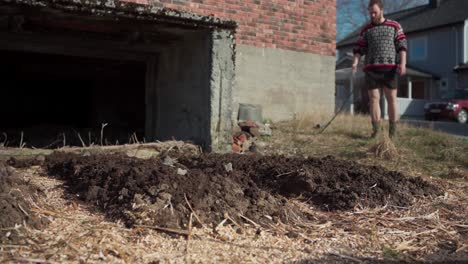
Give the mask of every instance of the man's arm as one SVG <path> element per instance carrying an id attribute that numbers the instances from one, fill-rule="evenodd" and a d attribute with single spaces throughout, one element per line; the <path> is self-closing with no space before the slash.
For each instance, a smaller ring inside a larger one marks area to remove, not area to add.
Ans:
<path id="1" fill-rule="evenodd" d="M 360 57 L 361 56 L 360 53 L 354 53 L 354 57 L 352 67 L 352 72 L 354 75 L 357 71 L 357 67 L 359 63 Z"/>
<path id="2" fill-rule="evenodd" d="M 353 75 L 357 72 L 357 67 L 359 63 L 361 56 L 363 56 L 367 54 L 367 44 L 368 46 L 366 32 L 368 25 L 362 29 L 359 35 L 359 37 L 357 41 L 354 45 L 353 52 L 354 55 L 352 67 L 352 71 Z"/>
<path id="3" fill-rule="evenodd" d="M 402 76 L 406 75 L 406 71 L 407 53 L 407 41 L 406 36 L 401 25 L 397 23 L 397 27 L 395 31 L 395 46 L 398 53 L 399 51 L 400 57 L 400 65 L 398 65 L 399 70 L 400 72 L 401 77 Z"/>
<path id="4" fill-rule="evenodd" d="M 407 54 L 406 50 L 401 50 L 400 53 L 400 63 L 399 67 L 400 71 L 400 75 L 402 76 L 406 75 L 406 66 L 407 58 Z"/>

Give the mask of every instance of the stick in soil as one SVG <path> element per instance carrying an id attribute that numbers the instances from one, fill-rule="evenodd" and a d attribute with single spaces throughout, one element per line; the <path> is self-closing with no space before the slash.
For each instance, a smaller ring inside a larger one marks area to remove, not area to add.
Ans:
<path id="1" fill-rule="evenodd" d="M 329 254 L 335 256 L 339 257 L 343 259 L 346 259 L 351 260 L 358 263 L 364 263 L 364 262 L 356 258 L 355 258 L 345 255 L 335 252 L 329 252 Z"/>
<path id="2" fill-rule="evenodd" d="M 231 218 L 227 212 L 225 212 L 224 215 L 225 218 L 229 220 L 235 225 L 243 230 L 243 227 L 239 224 L 233 219 Z"/>
<path id="3" fill-rule="evenodd" d="M 248 222 L 252 224 L 256 227 L 260 227 L 260 225 L 256 223 L 252 220 L 246 217 L 241 214 L 238 214 L 238 216 L 242 218 Z"/>
<path id="4" fill-rule="evenodd" d="M 191 211 L 197 220 L 202 226 L 203 228 L 207 228 L 206 227 L 203 223 L 199 218 L 193 209 L 190 203 L 189 202 L 187 197 L 185 193 L 184 192 L 184 196 L 185 200 Z"/>
<path id="5" fill-rule="evenodd" d="M 193 213 L 190 214 L 188 230 L 189 234 L 187 237 L 186 252 L 186 263 L 190 263 L 189 258 L 190 251 L 189 250 L 190 246 L 190 242 L 192 234 L 192 229 Z"/>
<path id="6" fill-rule="evenodd" d="M 154 226 L 144 225 L 135 225 L 135 227 L 140 228 L 144 228 L 153 229 L 158 231 L 162 231 L 164 232 L 177 234 L 187 236 L 187 238 L 190 234 L 188 231 L 184 230 L 174 229 L 170 228 L 166 228 Z"/>

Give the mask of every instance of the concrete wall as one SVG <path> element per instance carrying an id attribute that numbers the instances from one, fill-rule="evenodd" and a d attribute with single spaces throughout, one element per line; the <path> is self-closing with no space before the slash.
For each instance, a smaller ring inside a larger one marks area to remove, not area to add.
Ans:
<path id="1" fill-rule="evenodd" d="M 153 110 L 153 120 L 155 121 L 152 133 L 160 140 L 166 140 L 174 138 L 181 140 L 191 140 L 199 144 L 205 144 L 209 143 L 209 91 L 210 59 L 209 55 L 210 45 L 210 41 L 208 35 L 188 37 L 182 44 L 162 52 L 159 56 L 156 78 L 155 94 L 146 98 L 150 102 L 155 102 Z"/>
<path id="2" fill-rule="evenodd" d="M 335 72 L 335 57 L 318 55 L 277 49 L 259 48 L 243 45 L 238 45 L 237 50 L 236 75 L 236 88 L 234 96 L 234 113 L 236 115 L 239 103 L 260 104 L 263 108 L 263 117 L 278 120 L 291 118 L 295 113 L 304 114 L 310 114 L 316 112 L 332 113 L 334 109 Z"/>
<path id="3" fill-rule="evenodd" d="M 211 137 L 210 137 L 212 149 L 221 152 L 228 152 L 232 151 L 232 129 L 233 124 L 232 120 L 233 106 L 233 97 L 235 77 L 235 61 L 234 36 L 230 31 L 216 30 L 212 32 L 211 66 L 210 87 L 210 129 Z"/>
<path id="4" fill-rule="evenodd" d="M 226 151 L 231 142 L 230 132 L 232 128 L 231 115 L 232 99 L 231 95 L 234 70 L 232 36 L 229 31 L 212 31 L 214 32 L 197 33 L 187 37 L 183 43 L 160 53 L 155 66 L 148 67 L 155 71 L 156 82 L 147 90 L 147 126 L 146 133 L 159 140 L 169 140 L 174 138 L 178 140 L 189 140 L 197 144 L 204 146 L 207 150 Z"/>

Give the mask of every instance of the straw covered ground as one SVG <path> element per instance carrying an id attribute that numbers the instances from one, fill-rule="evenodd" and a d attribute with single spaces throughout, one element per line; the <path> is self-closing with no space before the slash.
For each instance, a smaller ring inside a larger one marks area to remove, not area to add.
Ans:
<path id="1" fill-rule="evenodd" d="M 2 203 L 0 225 L 0 263 L 193 263 L 242 262 L 297 263 L 466 263 L 468 256 L 468 183 L 464 177 L 465 169 L 461 163 L 457 177 L 432 177 L 419 168 L 400 170 L 391 169 L 393 162 L 369 155 L 368 151 L 375 143 L 363 143 L 359 146 L 367 151 L 358 158 L 348 158 L 341 152 L 316 155 L 311 151 L 307 153 L 292 153 L 293 145 L 309 136 L 311 142 L 326 135 L 300 133 L 288 130 L 297 123 L 277 125 L 273 137 L 265 140 L 262 153 L 239 155 L 198 153 L 198 148 L 178 142 L 153 146 L 157 151 L 136 152 L 140 147 L 131 146 L 122 148 L 57 150 L 53 154 L 11 159 L 0 164 L 0 174 Z M 398 160 L 407 155 L 405 149 L 397 141 Z M 339 138 L 339 128 L 332 126 L 327 137 Z M 304 149 L 313 147 L 304 143 Z M 362 150 L 353 148 L 356 153 Z"/>

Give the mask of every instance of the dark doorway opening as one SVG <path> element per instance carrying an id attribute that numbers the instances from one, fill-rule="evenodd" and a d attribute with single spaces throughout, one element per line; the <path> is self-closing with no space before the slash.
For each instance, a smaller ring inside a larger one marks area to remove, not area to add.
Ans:
<path id="1" fill-rule="evenodd" d="M 56 148 L 64 145 L 75 146 L 102 144 L 106 145 L 128 143 L 135 139 L 143 140 L 145 124 L 145 84 L 146 64 L 142 62 L 113 59 L 108 59 L 27 52 L 0 50 L 0 77 L 2 90 L 0 108 L 1 117 L 0 126 L 0 144 L 12 147 L 17 147 L 25 143 L 27 147 L 45 148 Z M 101 132 L 103 124 L 107 124 L 104 129 L 102 139 Z"/>

